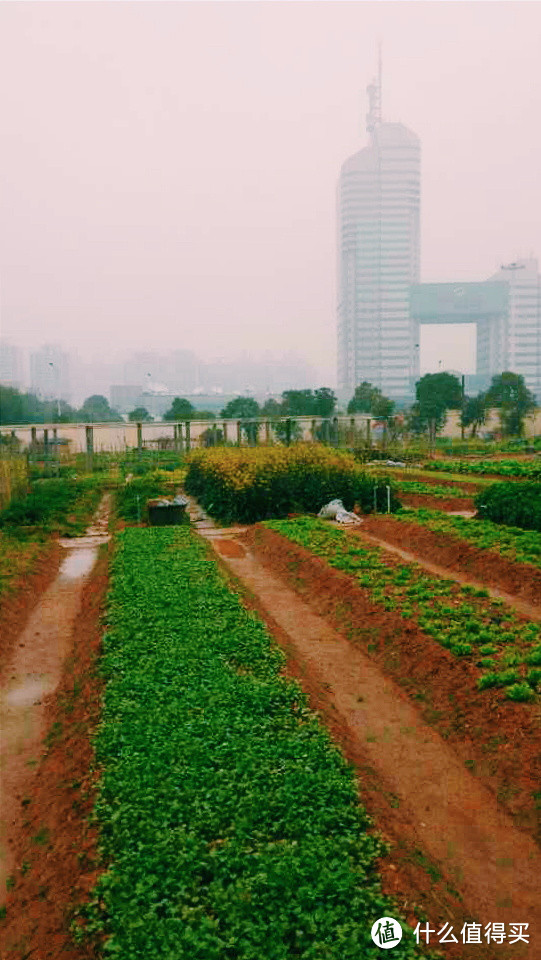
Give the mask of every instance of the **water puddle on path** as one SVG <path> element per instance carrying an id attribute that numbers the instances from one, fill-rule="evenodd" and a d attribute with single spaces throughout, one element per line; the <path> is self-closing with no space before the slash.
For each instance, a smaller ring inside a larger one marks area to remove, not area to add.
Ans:
<path id="1" fill-rule="evenodd" d="M 6 879 L 14 870 L 10 849 L 10 835 L 21 809 L 21 799 L 31 797 L 36 763 L 43 750 L 43 739 L 47 732 L 45 725 L 46 698 L 56 690 L 62 674 L 63 664 L 72 647 L 84 587 L 97 559 L 99 547 L 107 538 L 101 529 L 97 536 L 89 536 L 61 542 L 67 551 L 56 578 L 39 600 L 18 640 L 11 660 L 2 671 L 0 697 L 0 903 L 6 889 Z M 98 509 L 98 516 L 106 522 L 108 500 L 104 500 Z"/>

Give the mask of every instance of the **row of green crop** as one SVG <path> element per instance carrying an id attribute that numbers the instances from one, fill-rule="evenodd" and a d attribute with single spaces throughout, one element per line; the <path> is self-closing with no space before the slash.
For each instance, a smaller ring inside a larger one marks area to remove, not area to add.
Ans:
<path id="1" fill-rule="evenodd" d="M 382 477 L 376 482 L 360 469 L 351 455 L 318 445 L 298 445 L 290 447 L 276 447 L 251 449 L 221 448 L 205 451 L 195 451 L 187 457 L 187 470 L 185 489 L 199 500 L 206 510 L 225 521 L 252 522 L 272 517 L 282 517 L 293 512 L 318 512 L 328 501 L 339 498 L 350 511 L 356 502 L 363 512 L 370 512 L 376 503 L 378 510 L 387 510 L 387 486 L 389 486 L 391 512 L 399 507 L 392 482 Z"/>
<path id="2" fill-rule="evenodd" d="M 96 810 L 106 871 L 99 879 L 90 906 L 81 911 L 76 930 L 99 937 L 105 956 L 133 960 L 158 957 L 173 960 L 348 960 L 380 956 L 369 935 L 374 920 L 396 912 L 381 892 L 374 861 L 384 852 L 379 840 L 367 832 L 369 821 L 358 802 L 353 774 L 319 722 L 307 709 L 300 687 L 280 675 L 284 660 L 257 617 L 247 611 L 226 584 L 206 546 L 187 528 L 128 529 L 120 535 L 113 563 L 102 669 L 107 682 L 96 756 L 102 773 Z M 418 957 L 411 930 L 404 925 L 404 939 L 393 951 L 397 959 Z"/>
<path id="3" fill-rule="evenodd" d="M 398 493 L 429 495 L 438 498 L 466 498 L 471 497 L 471 494 L 458 487 L 437 485 L 413 480 L 409 481 L 405 480 L 400 480 L 395 483 Z"/>
<path id="4" fill-rule="evenodd" d="M 525 482 L 518 484 L 511 482 L 500 482 L 492 484 L 475 497 L 475 506 L 482 516 L 498 524 L 511 525 L 522 529 L 541 531 L 541 482 Z"/>
<path id="5" fill-rule="evenodd" d="M 464 540 L 480 549 L 492 550 L 515 562 L 526 563 L 541 567 L 541 534 L 537 532 L 529 532 L 517 528 L 504 526 L 480 519 L 470 519 L 424 508 L 398 512 L 394 517 L 404 523 L 412 523 L 423 526 L 437 533 L 443 533 Z"/>
<path id="6" fill-rule="evenodd" d="M 487 593 L 468 586 L 461 587 L 453 581 L 433 578 L 423 572 L 418 565 L 395 562 L 376 547 L 366 547 L 359 538 L 310 518 L 300 518 L 286 521 L 269 521 L 266 525 L 320 557 L 333 566 L 355 577 L 357 584 L 368 591 L 371 600 L 409 620 L 415 620 L 422 630 L 458 657 L 471 657 L 484 672 L 477 683 L 480 689 L 495 686 L 505 687 L 506 698 L 523 701 L 535 699 L 541 680 L 541 624 L 522 622 L 498 600 L 490 600 Z"/>
<path id="7" fill-rule="evenodd" d="M 493 460 L 441 460 L 429 461 L 424 464 L 423 470 L 438 471 L 449 473 L 491 475 L 515 477 L 522 477 L 533 480 L 541 478 L 541 461 L 532 459 L 524 461 L 497 459 Z"/>

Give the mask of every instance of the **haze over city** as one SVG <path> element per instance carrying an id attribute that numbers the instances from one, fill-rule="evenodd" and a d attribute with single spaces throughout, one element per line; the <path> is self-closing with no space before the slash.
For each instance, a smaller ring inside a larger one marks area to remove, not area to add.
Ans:
<path id="1" fill-rule="evenodd" d="M 189 350 L 215 367 L 244 355 L 244 362 L 297 363 L 300 385 L 336 385 L 336 185 L 343 160 L 366 145 L 367 85 L 376 72 L 378 41 L 383 45 L 383 120 L 400 121 L 417 134 L 421 144 L 421 281 L 483 281 L 509 260 L 541 256 L 540 4 L 526 3 L 235 3 L 47 3 L 1 4 L 0 67 L 4 95 L 0 109 L 2 194 L 0 216 L 1 335 L 27 351 L 53 341 L 88 364 L 120 364 L 133 352 Z M 424 327 L 421 342 L 421 371 L 474 370 L 472 329 Z"/>

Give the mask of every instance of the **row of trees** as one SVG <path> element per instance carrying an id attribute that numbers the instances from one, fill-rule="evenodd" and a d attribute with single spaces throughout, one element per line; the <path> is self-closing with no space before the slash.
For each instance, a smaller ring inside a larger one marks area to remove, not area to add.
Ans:
<path id="1" fill-rule="evenodd" d="M 93 395 L 87 398 L 80 408 L 73 407 L 63 400 L 41 400 L 33 393 L 22 393 L 14 388 L 0 385 L 0 424 L 53 423 L 86 422 L 110 422 L 122 420 L 121 414 L 110 406 L 106 398 L 101 395 Z"/>
<path id="2" fill-rule="evenodd" d="M 461 422 L 464 428 L 470 428 L 474 437 L 492 407 L 499 410 L 502 433 L 507 436 L 522 435 L 525 417 L 535 408 L 535 397 L 526 387 L 523 377 L 510 371 L 494 376 L 488 390 L 474 397 L 464 396 L 459 378 L 447 372 L 424 375 L 416 384 L 416 402 L 406 413 L 407 429 L 415 433 L 427 432 L 433 437 L 443 427 L 448 409 L 461 410 Z M 42 401 L 33 394 L 21 393 L 13 388 L 0 386 L 0 423 L 91 422 L 119 422 L 122 418 L 103 395 L 91 395 L 78 410 L 63 401 Z M 327 418 L 335 414 L 337 397 L 330 388 L 321 387 L 315 390 L 290 390 L 282 392 L 280 400 L 269 399 L 262 406 L 252 397 L 235 397 L 220 412 L 220 418 L 247 420 L 258 417 L 267 417 L 275 422 L 284 417 L 302 417 Z M 373 385 L 364 380 L 357 388 L 347 407 L 348 414 L 365 413 L 388 424 L 393 417 L 396 405 Z M 177 397 L 163 417 L 166 421 L 213 420 L 216 416 L 208 410 L 198 410 L 186 399 Z M 130 412 L 129 419 L 133 421 L 153 421 L 146 408 L 139 407 Z"/>

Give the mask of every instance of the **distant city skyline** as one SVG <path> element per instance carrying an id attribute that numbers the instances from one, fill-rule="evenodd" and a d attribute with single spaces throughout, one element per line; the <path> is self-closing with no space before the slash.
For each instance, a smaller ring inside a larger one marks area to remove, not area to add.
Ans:
<path id="1" fill-rule="evenodd" d="M 314 372 L 313 383 L 336 385 L 336 182 L 342 159 L 356 152 L 367 109 L 366 81 L 376 70 L 378 38 L 383 52 L 383 120 L 402 123 L 417 134 L 422 144 L 421 281 L 467 282 L 490 277 L 504 264 L 541 255 L 541 223 L 537 202 L 541 156 L 539 53 L 541 45 L 541 5 L 528 3 L 220 3 L 0 3 L 0 81 L 5 94 L 0 101 L 0 333 L 28 351 L 47 341 L 87 363 L 109 364 L 121 352 L 189 350 L 202 358 L 256 357 L 268 349 L 301 357 Z M 473 362 L 472 332 L 462 328 L 421 331 L 420 373 L 438 369 L 440 359 L 453 370 Z"/>

